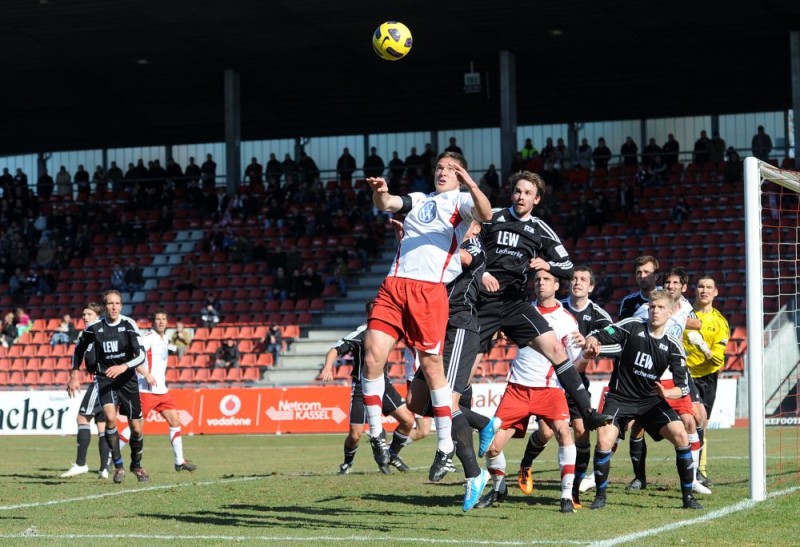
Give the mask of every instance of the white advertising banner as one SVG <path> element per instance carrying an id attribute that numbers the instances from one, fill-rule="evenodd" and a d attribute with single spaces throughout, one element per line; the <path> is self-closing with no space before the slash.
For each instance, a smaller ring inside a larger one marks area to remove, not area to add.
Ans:
<path id="1" fill-rule="evenodd" d="M 74 398 L 70 398 L 64 389 L 59 391 L 28 391 L 16 392 L 12 391 L 0 393 L 0 435 L 40 435 L 73 434 L 77 432 L 76 418 L 83 395 L 82 391 Z"/>

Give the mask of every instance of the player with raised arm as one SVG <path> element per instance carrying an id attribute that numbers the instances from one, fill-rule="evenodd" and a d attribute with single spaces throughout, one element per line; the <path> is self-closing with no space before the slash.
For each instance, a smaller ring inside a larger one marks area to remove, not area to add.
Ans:
<path id="1" fill-rule="evenodd" d="M 500 330 L 520 348 L 529 346 L 546 356 L 553 364 L 560 383 L 576 403 L 589 429 L 593 429 L 609 421 L 611 417 L 598 414 L 591 406 L 591 399 L 578 372 L 546 320 L 528 301 L 527 290 L 528 275 L 532 271 L 545 270 L 560 279 L 567 280 L 572 276 L 573 266 L 568 253 L 555 233 L 546 223 L 531 214 L 545 189 L 545 183 L 539 175 L 522 170 L 509 178 L 513 189 L 512 206 L 493 212 L 491 219 L 483 223 L 482 239 L 487 257 L 487 263 L 480 294 L 478 312 L 480 327 L 482 353 L 487 352 L 492 338 Z"/>
<path id="2" fill-rule="evenodd" d="M 636 318 L 626 319 L 604 329 L 593 331 L 585 341 L 584 356 L 588 359 L 600 354 L 602 345 L 619 344 L 621 348 L 620 358 L 612 374 L 603 411 L 614 417 L 612 423 L 598 428 L 593 464 L 596 484 L 596 496 L 591 509 L 605 508 L 612 450 L 620 431 L 624 429 L 629 421 L 635 419 L 655 441 L 665 438 L 674 445 L 684 509 L 703 509 L 691 494 L 694 472 L 688 437 L 684 426 L 675 410 L 667 403 L 666 399 L 678 399 L 688 394 L 687 373 L 682 342 L 666 334 L 668 321 L 672 313 L 673 301 L 669 294 L 661 290 L 654 290 L 649 295 L 649 317 L 646 321 Z M 674 387 L 667 389 L 660 382 L 661 375 L 668 369 L 672 372 Z"/>
<path id="3" fill-rule="evenodd" d="M 344 443 L 344 462 L 340 465 L 338 475 L 350 474 L 366 420 L 364 399 L 361 380 L 364 363 L 364 341 L 367 325 L 362 323 L 357 329 L 342 337 L 328 352 L 319 378 L 326 383 L 334 379 L 334 364 L 337 358 L 347 354 L 352 354 L 353 360 L 350 407 L 350 424 L 349 431 Z M 386 371 L 384 371 L 384 391 L 382 407 L 383 415 L 394 417 L 398 421 L 389 450 L 391 456 L 388 463 L 379 467 L 382 473 L 389 474 L 391 466 L 402 472 L 407 472 L 409 468 L 398 455 L 401 449 L 424 435 L 414 429 L 415 417 L 408 408 L 404 399 L 394 387 Z M 366 311 L 368 316 L 374 304 L 374 299 L 366 303 Z"/>
<path id="4" fill-rule="evenodd" d="M 141 374 L 137 369 L 137 376 L 139 387 L 143 416 L 149 415 L 151 411 L 159 412 L 169 425 L 169 440 L 174 454 L 174 467 L 176 471 L 195 471 L 198 467 L 184 458 L 181 430 L 182 426 L 175 401 L 166 384 L 166 372 L 168 364 L 168 348 L 169 342 L 165 335 L 168 322 L 168 313 L 162 309 L 157 309 L 152 316 L 152 329 L 143 338 L 143 346 L 146 358 L 146 365 Z"/>
<path id="5" fill-rule="evenodd" d="M 149 475 L 141 465 L 143 446 L 143 420 L 136 371 L 137 367 L 142 367 L 139 372 L 144 372 L 145 357 L 140 333 L 135 321 L 121 314 L 122 298 L 118 290 L 108 290 L 103 295 L 105 314 L 96 321 L 86 327 L 79 339 L 73 355 L 72 368 L 78 370 L 87 350 L 91 347 L 96 359 L 95 381 L 98 391 L 98 396 L 106 416 L 105 438 L 109 446 L 115 470 L 113 479 L 115 483 L 122 483 L 125 474 L 117 427 L 117 411 L 128 417 L 130 426 L 133 432 L 130 439 L 131 455 L 130 469 L 141 483 L 149 480 Z"/>
<path id="6" fill-rule="evenodd" d="M 701 401 L 694 403 L 695 413 L 699 415 L 697 430 L 702 452 L 697 472 L 697 480 L 706 487 L 713 486 L 705 473 L 704 458 L 707 454 L 705 434 L 705 429 L 715 401 L 718 377 L 725 361 L 725 351 L 730 333 L 729 324 L 720 311 L 713 307 L 714 300 L 719 294 L 714 278 L 705 274 L 697 280 L 693 310 L 703 325 L 698 331 L 685 331 L 684 336 L 684 344 L 687 354 L 687 365 Z"/>
<path id="7" fill-rule="evenodd" d="M 505 483 L 506 460 L 502 450 L 512 437 L 525 437 L 530 417 L 534 416 L 554 432 L 559 445 L 558 460 L 561 477 L 560 511 L 565 514 L 574 512 L 572 497 L 576 455 L 575 446 L 569 428 L 569 410 L 564 391 L 556 378 L 553 363 L 541 353 L 529 347 L 521 347 L 511 365 L 509 380 L 494 417 L 501 419 L 499 429 L 486 454 L 487 466 L 493 479 L 493 490 L 482 499 L 477 507 L 488 507 L 504 499 L 507 493 L 507 487 Z M 551 328 L 559 343 L 574 363 L 581 365 L 581 351 L 584 341 L 574 317 L 566 311 L 556 297 L 560 281 L 549 272 L 541 269 L 536 271 L 534 278 L 535 301 L 533 305 Z"/>
<path id="8" fill-rule="evenodd" d="M 590 267 L 583 265 L 574 268 L 569 287 L 569 296 L 561 302 L 564 309 L 577 320 L 579 333 L 585 337 L 593 330 L 600 329 L 612 324 L 612 319 L 606 311 L 589 298 L 595 286 L 595 279 Z M 566 396 L 570 414 L 570 424 L 574 432 L 576 452 L 575 467 L 575 478 L 573 485 L 572 498 L 576 507 L 580 506 L 579 490 L 594 487 L 593 477 L 586 475 L 591 454 L 590 432 L 584 425 L 582 416 L 577 406 L 570 396 Z M 521 461 L 518 473 L 518 486 L 528 496 L 533 492 L 532 463 L 545 447 L 554 434 L 545 423 L 540 423 L 539 430 L 531 434 Z M 587 390 L 590 384 L 585 372 L 587 362 L 585 360 L 578 369 Z M 610 355 L 619 350 L 618 346 L 603 349 L 603 355 Z M 581 488 L 581 480 L 588 478 L 587 484 Z"/>
<path id="9" fill-rule="evenodd" d="M 471 220 L 485 221 L 491 217 L 491 204 L 467 171 L 463 155 L 453 152 L 444 152 L 437 158 L 434 178 L 435 192 L 428 194 L 414 192 L 402 197 L 390 194 L 385 180 L 379 177 L 366 179 L 373 191 L 373 202 L 380 211 L 405 214 L 403 236 L 388 274 L 378 291 L 375 305 L 369 318 L 365 339 L 365 364 L 362 384 L 374 458 L 380 467 L 387 465 L 391 460 L 381 422 L 382 401 L 385 385 L 383 374 L 388 357 L 398 340 L 404 339 L 406 344 L 417 351 L 422 369 L 430 388 L 437 436 L 437 451 L 433 466 L 446 465 L 447 459 L 454 450 L 451 434 L 451 391 L 444 374 L 442 356 L 449 309 L 445 285 L 461 274 L 460 255 L 457 251 Z M 465 184 L 468 192 L 460 192 L 460 184 Z"/>
<path id="10" fill-rule="evenodd" d="M 98 474 L 99 478 L 107 479 L 109 475 L 108 467 L 110 462 L 110 450 L 105 438 L 105 432 L 106 418 L 99 400 L 97 384 L 93 382 L 86 391 L 80 405 L 76 421 L 78 426 L 77 439 L 77 453 L 75 463 L 64 473 L 59 476 L 63 479 L 86 473 L 90 470 L 86 462 L 88 449 L 91 439 L 90 421 L 94 419 L 97 427 L 98 435 L 98 446 L 100 458 L 100 464 Z M 103 307 L 95 302 L 88 302 L 82 311 L 82 317 L 85 326 L 94 323 L 103 312 Z M 79 370 L 74 368 L 70 372 L 70 376 L 67 387 L 68 394 L 72 399 L 80 390 L 81 386 L 78 376 Z M 96 369 L 94 352 L 90 350 L 84 354 L 87 372 Z"/>

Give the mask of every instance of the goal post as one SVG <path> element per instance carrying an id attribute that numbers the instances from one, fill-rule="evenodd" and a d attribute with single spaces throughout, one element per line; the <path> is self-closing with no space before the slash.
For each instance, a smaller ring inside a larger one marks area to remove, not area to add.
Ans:
<path id="1" fill-rule="evenodd" d="M 800 194 L 800 173 L 780 169 L 749 156 L 744 163 L 744 200 L 745 222 L 747 363 L 749 426 L 750 480 L 750 496 L 755 501 L 765 500 L 767 493 L 767 476 L 766 399 L 774 389 L 776 375 L 796 373 L 799 363 L 797 353 L 797 272 L 798 248 L 797 206 L 784 208 L 785 201 L 797 204 L 797 194 L 785 199 L 784 191 Z M 786 353 L 779 347 L 770 348 L 769 367 L 778 369 L 769 371 L 770 385 L 765 385 L 765 351 L 771 343 L 775 346 L 788 345 Z M 763 221 L 765 213 L 769 214 L 767 223 Z M 765 302 L 770 306 L 765 311 Z"/>

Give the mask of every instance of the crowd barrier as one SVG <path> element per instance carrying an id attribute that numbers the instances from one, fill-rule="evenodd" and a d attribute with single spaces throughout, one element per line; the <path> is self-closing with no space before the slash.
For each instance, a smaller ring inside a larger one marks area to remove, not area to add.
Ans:
<path id="1" fill-rule="evenodd" d="M 350 388 L 345 386 L 310 386 L 281 388 L 183 389 L 171 390 L 177 404 L 184 434 L 276 434 L 299 433 L 344 433 L 348 431 Z M 56 435 L 75 434 L 77 430 L 75 418 L 83 394 L 71 398 L 63 391 L 4 391 L 0 397 L 0 435 Z M 716 404 L 710 421 L 712 427 L 732 427 L 735 419 L 737 379 L 720 379 Z M 493 415 L 505 388 L 504 383 L 479 383 L 473 385 L 473 410 L 488 416 Z M 146 418 L 145 432 L 149 434 L 168 433 L 168 426 L 159 414 L 151 412 Z M 590 388 L 594 405 L 597 406 L 604 384 L 595 381 Z M 391 432 L 397 424 L 394 419 L 384 417 L 384 427 Z M 405 395 L 405 385 L 397 385 L 398 389 Z"/>

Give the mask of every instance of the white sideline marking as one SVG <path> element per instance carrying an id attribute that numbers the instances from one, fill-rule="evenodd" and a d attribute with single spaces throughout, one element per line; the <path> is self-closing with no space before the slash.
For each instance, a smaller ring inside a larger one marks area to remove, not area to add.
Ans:
<path id="1" fill-rule="evenodd" d="M 177 540 L 192 541 L 202 540 L 217 541 L 243 541 L 304 542 L 372 542 L 376 541 L 398 543 L 398 542 L 420 544 L 465 544 L 465 539 L 443 539 L 384 536 L 383 537 L 357 536 L 342 537 L 328 536 L 305 537 L 287 536 L 236 536 L 214 535 L 163 535 L 129 534 L 45 534 L 33 533 L 29 535 L 19 534 L 6 534 L 0 535 L 0 539 L 18 539 L 22 537 L 49 539 L 123 539 L 162 540 L 173 541 Z M 585 545 L 585 542 L 572 540 L 497 541 L 489 540 L 468 540 L 469 545 L 496 545 L 500 546 L 533 545 Z"/>
<path id="2" fill-rule="evenodd" d="M 76 502 L 99 499 L 143 492 L 147 492 L 192 486 L 204 486 L 229 483 L 252 481 L 267 478 L 267 476 L 258 476 L 254 477 L 246 477 L 227 479 L 212 481 L 190 482 L 122 490 L 79 497 L 47 501 L 13 505 L 0 506 L 0 511 L 7 511 L 19 509 L 41 507 Z"/>
<path id="3" fill-rule="evenodd" d="M 749 499 L 747 499 L 733 505 L 687 520 L 675 522 L 658 527 L 597 542 L 589 543 L 590 547 L 604 547 L 616 545 L 652 536 L 687 526 L 721 518 L 753 507 L 760 502 Z M 787 489 L 768 494 L 768 498 L 778 497 L 794 493 L 800 489 L 800 487 L 792 487 Z"/>

